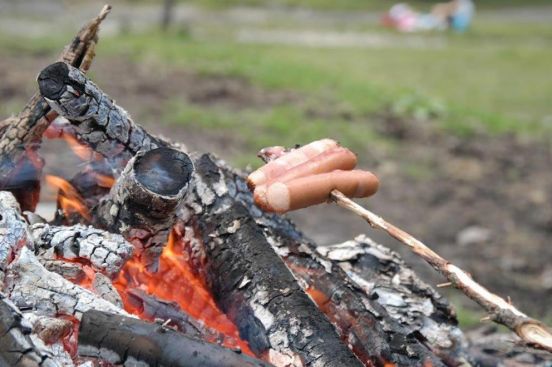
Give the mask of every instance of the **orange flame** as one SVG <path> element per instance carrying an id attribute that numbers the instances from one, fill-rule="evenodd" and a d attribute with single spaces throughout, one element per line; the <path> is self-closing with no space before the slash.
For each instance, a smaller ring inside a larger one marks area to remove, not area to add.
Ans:
<path id="1" fill-rule="evenodd" d="M 94 177 L 98 185 L 99 186 L 105 188 L 110 188 L 114 185 L 115 181 L 114 177 L 100 174 L 95 172 Z"/>
<path id="2" fill-rule="evenodd" d="M 126 290 L 133 288 L 139 288 L 151 295 L 163 300 L 177 303 L 184 312 L 197 320 L 201 321 L 208 327 L 226 335 L 222 343 L 225 347 L 234 348 L 239 347 L 242 351 L 250 355 L 254 355 L 246 342 L 240 339 L 238 329 L 217 306 L 208 288 L 201 278 L 196 274 L 188 261 L 188 254 L 184 251 L 186 244 L 181 236 L 173 230 L 159 260 L 159 269 L 156 273 L 149 272 L 136 256 L 127 262 L 117 278 L 113 283 L 123 299 L 125 310 L 142 318 L 148 319 L 143 310 L 137 308 L 130 300 Z"/>
<path id="3" fill-rule="evenodd" d="M 46 175 L 45 178 L 46 182 L 51 186 L 58 189 L 60 192 L 58 196 L 59 204 L 63 212 L 66 216 L 76 213 L 80 214 L 84 218 L 89 221 L 91 220 L 90 213 L 82 198 L 70 183 L 61 177 L 50 175 Z"/>
<path id="4" fill-rule="evenodd" d="M 93 157 L 95 153 L 88 147 L 80 143 L 77 138 L 72 135 L 66 133 L 62 133 L 62 138 L 67 142 L 69 146 L 73 151 L 81 160 L 85 161 L 89 160 Z"/>

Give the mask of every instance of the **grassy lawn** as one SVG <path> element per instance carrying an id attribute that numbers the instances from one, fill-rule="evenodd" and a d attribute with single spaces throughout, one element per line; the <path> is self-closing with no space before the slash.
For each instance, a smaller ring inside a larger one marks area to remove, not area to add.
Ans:
<path id="1" fill-rule="evenodd" d="M 193 3 L 213 8 L 229 7 L 241 5 L 242 6 L 253 6 L 264 7 L 268 6 L 277 7 L 293 7 L 308 8 L 324 10 L 370 10 L 379 11 L 388 8 L 399 1 L 381 0 L 341 0 L 337 1 L 333 0 L 227 0 L 223 1 L 217 0 L 181 0 L 182 2 Z M 500 7 L 538 6 L 551 4 L 546 0 L 532 0 L 528 1 L 518 0 L 478 0 L 477 7 L 484 9 L 494 9 Z M 411 0 L 406 2 L 421 10 L 430 8 L 433 3 L 442 2 L 445 0 L 438 1 L 422 0 Z"/>
<path id="2" fill-rule="evenodd" d="M 300 95 L 298 101 L 265 109 L 235 109 L 187 104 L 180 101 L 167 101 L 165 122 L 239 133 L 247 146 L 258 147 L 270 144 L 293 144 L 324 136 L 334 136 L 353 148 L 373 141 L 388 145 L 374 132 L 375 116 L 383 111 L 413 117 L 412 124 L 432 116 L 442 128 L 458 134 L 468 135 L 475 130 L 496 133 L 510 132 L 535 135 L 549 134 L 551 130 L 552 108 L 549 101 L 552 94 L 552 83 L 548 77 L 552 60 L 552 28 L 544 24 L 529 24 L 486 21 L 481 17 L 467 34 L 434 34 L 415 36 L 428 41 L 429 47 L 401 48 L 400 43 L 371 48 L 339 47 L 316 48 L 278 44 L 266 45 L 237 42 L 228 29 L 219 29 L 199 39 L 177 32 L 162 34 L 156 31 L 103 38 L 98 49 L 98 55 L 126 55 L 137 62 L 148 61 L 162 66 L 181 67 L 203 73 L 244 77 L 251 83 L 268 90 L 289 90 Z M 0 36 L 0 48 L 5 52 L 46 52 L 59 49 L 66 40 L 56 39 L 23 40 Z M 382 30 L 374 26 L 365 30 L 393 40 L 409 37 Z"/>

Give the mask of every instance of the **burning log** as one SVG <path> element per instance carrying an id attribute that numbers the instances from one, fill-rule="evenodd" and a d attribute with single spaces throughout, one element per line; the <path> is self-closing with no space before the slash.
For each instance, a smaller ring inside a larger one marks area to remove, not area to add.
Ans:
<path id="1" fill-rule="evenodd" d="M 341 268 L 356 286 L 363 290 L 366 295 L 384 308 L 389 315 L 405 328 L 410 335 L 420 334 L 438 355 L 450 358 L 459 357 L 463 354 L 462 348 L 467 343 L 457 325 L 454 313 L 447 301 L 431 287 L 419 279 L 415 273 L 404 263 L 398 254 L 362 235 L 351 241 L 330 246 L 316 247 L 317 252 Z"/>
<path id="2" fill-rule="evenodd" d="M 60 275 L 48 271 L 39 262 L 31 250 L 24 247 L 20 252 L 18 256 L 9 266 L 6 276 L 5 289 L 10 298 L 17 306 L 37 310 L 43 315 L 55 317 L 61 314 L 73 316 L 79 319 L 84 312 L 93 309 L 126 315 L 126 312 L 107 301 L 99 297 L 88 290 L 70 282 Z"/>
<path id="3" fill-rule="evenodd" d="M 61 367 L 52 357 L 47 351 L 36 346 L 30 338 L 31 328 L 27 325 L 25 325 L 25 321 L 22 315 L 15 305 L 5 298 L 4 294 L 0 294 L 0 364 L 4 366 Z"/>
<path id="4" fill-rule="evenodd" d="M 189 206 L 202 233 L 206 254 L 206 274 L 217 301 L 223 310 L 238 326 L 241 336 L 247 340 L 252 350 L 259 355 L 264 355 L 267 360 L 277 366 L 321 366 L 329 364 L 333 366 L 362 366 L 356 358 L 340 340 L 333 327 L 302 290 L 293 276 L 270 246 L 260 227 L 256 224 L 243 204 L 234 201 L 228 193 L 231 188 L 225 183 L 225 178 L 213 160 L 207 154 L 196 158 L 195 194 L 188 197 Z"/>
<path id="5" fill-rule="evenodd" d="M 140 152 L 130 160 L 111 191 L 107 199 L 102 200 L 95 211 L 97 222 L 103 227 L 121 234 L 137 247 L 142 263 L 150 269 L 157 269 L 158 258 L 166 242 L 170 231 L 176 218 L 176 212 L 188 189 L 188 183 L 191 179 L 193 168 L 192 160 L 184 153 L 170 148 L 159 148 L 144 152 Z"/>
<path id="6" fill-rule="evenodd" d="M 222 347 L 197 340 L 171 329 L 160 325 L 122 316 L 93 310 L 86 312 L 83 316 L 80 326 L 79 335 L 79 355 L 88 357 L 99 358 L 113 364 L 156 366 L 190 367 L 194 366 L 215 367 L 270 367 L 266 363 Z"/>
<path id="7" fill-rule="evenodd" d="M 40 144 L 44 131 L 57 115 L 48 105 L 39 94 L 35 94 L 17 117 L 8 118 L 0 131 L 0 188 L 9 190 L 15 193 L 24 210 L 33 210 L 36 205 L 40 186 L 39 182 L 43 163 L 35 152 Z M 112 8 L 106 4 L 99 14 L 81 29 L 71 43 L 66 47 L 58 59 L 86 72 L 89 68 L 95 53 L 95 47 L 98 40 L 98 33 L 100 25 Z"/>
<path id="8" fill-rule="evenodd" d="M 151 296 L 139 289 L 132 289 L 128 291 L 128 296 L 131 300 L 132 304 L 142 310 L 144 315 L 151 321 L 161 320 L 168 326 L 174 327 L 179 331 L 190 337 L 198 338 L 212 342 L 220 343 L 224 340 L 224 336 L 219 332 L 205 325 L 184 313 L 176 303 L 160 300 L 155 297 Z"/>
<path id="9" fill-rule="evenodd" d="M 245 229 L 260 232 L 263 238 L 255 237 L 258 241 L 267 241 L 280 256 L 291 271 L 301 287 L 307 292 L 332 323 L 342 340 L 350 346 L 360 360 L 367 366 L 381 366 L 390 361 L 400 366 L 420 365 L 427 361 L 436 366 L 441 366 L 445 363 L 433 351 L 434 346 L 424 336 L 395 319 L 379 304 L 356 286 L 337 262 L 328 259 L 316 251 L 317 246 L 309 242 L 301 233 L 297 232 L 290 222 L 280 217 L 260 211 L 253 203 L 253 199 L 243 178 L 219 161 L 205 155 L 195 159 L 196 173 L 194 196 L 189 196 L 187 201 L 191 213 L 185 213 L 189 217 L 195 213 L 197 222 L 202 223 L 206 215 L 210 216 L 212 212 L 236 213 L 236 202 L 241 202 L 247 210 L 241 212 L 239 220 L 240 226 L 229 224 L 230 230 L 236 232 L 235 237 Z M 214 238 L 209 238 L 206 247 L 215 246 L 212 242 L 219 237 L 224 239 L 225 243 L 223 251 L 228 251 L 228 234 L 208 230 Z M 443 321 L 443 332 L 451 328 L 450 340 L 456 340 L 454 333 L 460 331 L 453 327 L 456 322 L 447 316 Z M 444 360 L 457 360 L 455 345 L 441 351 Z M 229 270 L 223 268 L 225 276 L 219 283 L 228 282 L 230 289 L 233 283 L 228 279 Z M 206 274 L 209 279 L 219 270 L 208 267 Z M 257 225 L 243 226 L 242 221 L 248 222 L 252 217 Z M 207 259 L 217 258 L 211 251 L 207 250 Z M 228 258 L 221 255 L 220 259 L 233 264 Z M 247 274 L 247 270 L 242 270 L 239 274 Z M 249 260 L 250 254 L 242 256 Z M 240 279 L 233 284 L 240 285 Z M 215 296 L 220 292 L 215 288 Z M 247 284 L 247 277 L 242 281 Z M 217 223 L 216 219 L 209 222 Z M 239 248 L 242 244 L 233 246 Z M 461 341 L 461 335 L 456 338 Z"/>
<path id="10" fill-rule="evenodd" d="M 113 278 L 121 269 L 124 264 L 130 257 L 133 251 L 133 246 L 127 242 L 119 235 L 113 234 L 90 226 L 78 225 L 66 227 L 39 223 L 30 227 L 35 246 L 35 251 L 39 254 L 42 259 L 54 259 L 59 257 L 70 260 L 86 261 L 96 270 L 104 273 Z"/>
<path id="11" fill-rule="evenodd" d="M 455 319 L 448 312 L 434 312 L 440 316 L 445 315 L 440 323 L 433 322 L 426 334 L 420 332 L 423 326 L 415 322 L 410 323 L 414 317 L 408 321 L 401 319 L 404 315 L 398 312 L 394 315 L 380 303 L 374 294 L 365 292 L 357 283 L 364 285 L 379 281 L 377 277 L 370 277 L 355 279 L 338 266 L 337 262 L 323 256 L 316 252 L 316 246 L 304 240 L 297 242 L 284 235 L 274 235 L 272 242 L 278 246 L 277 250 L 305 290 L 334 325 L 342 339 L 350 346 L 357 357 L 367 365 L 381 366 L 391 362 L 400 366 L 417 365 L 430 362 L 432 366 L 442 366 L 458 359 L 458 342 L 462 340 L 461 332 L 457 329 Z M 400 298 L 404 295 L 390 287 L 388 295 Z M 427 308 L 433 310 L 434 303 L 430 301 L 425 304 Z M 409 302 L 410 298 L 405 297 L 405 302 Z M 416 308 L 413 312 L 421 311 Z M 437 340 L 432 337 L 443 338 Z M 408 314 L 406 310 L 401 311 Z"/>
<path id="12" fill-rule="evenodd" d="M 148 151 L 156 148 L 168 146 L 168 143 L 149 134 L 140 126 L 133 121 L 125 110 L 114 103 L 114 101 L 84 75 L 79 69 L 62 62 L 58 62 L 47 67 L 39 74 L 38 79 L 39 88 L 42 95 L 53 109 L 62 116 L 66 118 L 75 126 L 78 137 L 89 145 L 97 152 L 108 158 L 113 165 L 114 169 L 120 171 L 125 164 L 140 151 Z"/>

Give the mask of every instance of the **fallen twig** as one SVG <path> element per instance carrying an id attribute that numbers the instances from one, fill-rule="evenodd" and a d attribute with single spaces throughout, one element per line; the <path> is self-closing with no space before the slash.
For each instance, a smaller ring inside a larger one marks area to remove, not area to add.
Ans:
<path id="1" fill-rule="evenodd" d="M 451 284 L 477 303 L 488 312 L 490 318 L 494 321 L 507 327 L 513 331 L 526 343 L 532 346 L 552 352 L 552 334 L 548 328 L 539 321 L 531 318 L 526 315 L 504 299 L 492 293 L 475 281 L 468 273 L 454 265 L 436 253 L 426 245 L 409 234 L 353 201 L 337 190 L 333 190 L 330 194 L 330 199 L 340 206 L 351 211 L 366 220 L 372 227 L 383 230 L 391 236 L 407 246 L 443 275 Z"/>

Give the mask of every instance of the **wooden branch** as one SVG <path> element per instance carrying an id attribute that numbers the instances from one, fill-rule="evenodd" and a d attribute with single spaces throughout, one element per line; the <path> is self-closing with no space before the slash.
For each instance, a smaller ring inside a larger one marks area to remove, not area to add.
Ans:
<path id="1" fill-rule="evenodd" d="M 240 336 L 249 342 L 250 348 L 276 366 L 294 365 L 299 366 L 358 366 L 362 365 L 341 341 L 333 327 L 298 285 L 297 281 L 271 247 L 261 229 L 250 215 L 247 208 L 240 201 L 235 185 L 227 181 L 217 164 L 208 155 L 194 156 L 196 172 L 193 188 L 186 200 L 188 211 L 185 215 L 190 223 L 198 226 L 205 244 L 206 260 L 206 274 L 218 304 L 240 330 Z M 240 183 L 242 192 L 248 191 L 243 179 Z"/>
<path id="2" fill-rule="evenodd" d="M 2 294 L 0 292 L 0 365 L 5 366 L 53 367 L 62 367 L 47 351 L 36 346 L 32 341 L 30 337 L 31 329 L 25 322 L 22 315 L 17 307 Z"/>
<path id="3" fill-rule="evenodd" d="M 106 229 L 120 233 L 137 247 L 137 253 L 143 264 L 152 270 L 157 270 L 158 258 L 167 241 L 168 236 L 176 218 L 176 212 L 188 189 L 188 183 L 191 179 L 193 168 L 192 160 L 184 153 L 170 148 L 158 148 L 144 152 L 140 152 L 130 160 L 106 199 L 102 200 L 95 210 L 96 223 Z"/>
<path id="4" fill-rule="evenodd" d="M 79 337 L 79 356 L 99 358 L 113 364 L 124 365 L 190 367 L 194 366 L 211 367 L 270 367 L 267 363 L 252 358 L 219 346 L 194 339 L 176 331 L 157 324 L 113 314 L 93 310 L 85 313 L 80 324 Z"/>
<path id="5" fill-rule="evenodd" d="M 56 118 L 57 114 L 53 111 L 39 94 L 35 94 L 30 100 L 19 115 L 6 120 L 3 130 L 0 135 L 0 188 L 8 188 L 18 194 L 18 190 L 24 187 L 19 181 L 32 179 L 39 182 L 42 164 L 36 153 L 28 153 L 36 150 L 40 144 L 43 133 L 52 121 Z M 99 14 L 81 29 L 71 43 L 66 46 L 58 59 L 86 72 L 89 68 L 95 53 L 95 46 L 98 40 L 99 26 L 111 9 L 110 5 L 105 5 Z M 18 198 L 23 205 L 24 210 L 33 210 L 38 198 L 29 199 L 29 192 L 23 192 Z M 29 168 L 29 163 L 22 162 L 29 159 L 28 154 L 36 156 Z M 22 174 L 22 165 L 26 166 L 27 172 L 21 177 L 15 177 Z M 39 185 L 33 189 L 33 193 L 39 191 Z"/>
<path id="6" fill-rule="evenodd" d="M 208 327 L 202 322 L 195 319 L 183 312 L 178 304 L 161 300 L 154 296 L 152 296 L 139 289 L 129 289 L 126 295 L 133 306 L 143 311 L 142 318 L 146 318 L 150 321 L 162 320 L 167 325 L 175 328 L 179 331 L 190 337 L 212 342 L 222 342 L 224 339 L 224 335 L 217 331 Z"/>
<path id="7" fill-rule="evenodd" d="M 75 126 L 78 137 L 89 145 L 97 152 L 109 159 L 115 169 L 120 171 L 128 161 L 140 151 L 146 151 L 161 147 L 168 146 L 166 142 L 154 137 L 133 121 L 124 109 L 115 104 L 113 100 L 85 76 L 79 69 L 62 62 L 58 62 L 51 65 L 42 70 L 38 77 L 39 88 L 42 95 L 56 112 L 67 119 Z"/>
<path id="8" fill-rule="evenodd" d="M 339 206 L 351 211 L 364 219 L 373 227 L 384 231 L 408 247 L 443 275 L 455 287 L 461 291 L 487 311 L 492 320 L 505 326 L 512 330 L 527 344 L 552 352 L 552 334 L 548 328 L 538 320 L 530 318 L 504 299 L 490 292 L 478 283 L 466 272 L 446 260 L 411 235 L 381 218 L 367 209 L 359 205 L 335 189 L 331 194 L 331 200 L 335 201 Z"/>
<path id="9" fill-rule="evenodd" d="M 122 236 L 114 234 L 88 226 L 81 225 L 67 226 L 54 226 L 40 223 L 30 226 L 36 253 L 43 259 L 53 259 L 59 257 L 70 260 L 86 260 L 96 270 L 104 273 L 111 277 L 116 276 L 123 266 L 133 253 L 133 246 L 125 240 Z"/>

